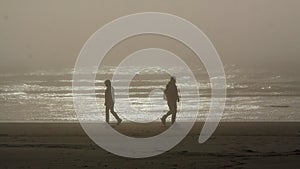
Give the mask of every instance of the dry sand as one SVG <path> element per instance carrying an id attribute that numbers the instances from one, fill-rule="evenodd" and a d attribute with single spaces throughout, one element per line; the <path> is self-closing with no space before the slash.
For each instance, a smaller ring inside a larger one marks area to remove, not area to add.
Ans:
<path id="1" fill-rule="evenodd" d="M 219 125 L 217 130 L 211 138 L 204 144 L 198 144 L 197 140 L 203 123 L 197 123 L 187 137 L 178 145 L 170 151 L 158 156 L 144 159 L 131 159 L 117 156 L 105 151 L 92 142 L 86 135 L 78 123 L 0 123 L 0 169 L 11 168 L 70 168 L 74 169 L 79 168 L 147 168 L 151 169 L 158 168 L 176 168 L 180 169 L 185 168 L 252 168 L 283 168 L 290 169 L 295 168 L 300 168 L 300 123 L 284 122 L 224 122 Z M 160 123 L 153 123 L 145 125 L 130 123 L 123 123 L 119 126 L 111 125 L 117 130 L 130 136 L 139 137 L 145 137 L 154 135 L 167 129 Z"/>

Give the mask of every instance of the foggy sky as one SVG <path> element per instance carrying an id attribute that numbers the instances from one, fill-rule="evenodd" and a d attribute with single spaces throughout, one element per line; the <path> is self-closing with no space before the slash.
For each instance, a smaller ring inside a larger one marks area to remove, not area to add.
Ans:
<path id="1" fill-rule="evenodd" d="M 187 19 L 196 25 L 211 39 L 225 64 L 234 64 L 255 69 L 259 67 L 263 67 L 286 70 L 300 70 L 298 65 L 300 60 L 300 0 L 294 0 L 171 0 L 105 0 L 100 1 L 96 0 L 27 0 L 22 1 L 16 0 L 0 0 L 0 73 L 21 71 L 70 67 L 74 65 L 80 50 L 87 39 L 98 29 L 105 24 L 119 17 L 138 12 L 146 12 L 153 11 L 171 13 Z M 159 46 L 159 41 L 148 39 L 148 44 L 154 43 Z M 124 47 L 124 51 L 128 50 Z"/>

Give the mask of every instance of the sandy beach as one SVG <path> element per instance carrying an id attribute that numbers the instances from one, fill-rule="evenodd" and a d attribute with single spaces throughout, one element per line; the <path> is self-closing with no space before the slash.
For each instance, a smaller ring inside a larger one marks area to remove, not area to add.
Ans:
<path id="1" fill-rule="evenodd" d="M 178 145 L 170 151 L 155 157 L 140 159 L 131 159 L 117 156 L 102 149 L 92 142 L 89 138 L 83 131 L 78 123 L 0 123 L 0 169 L 21 168 L 150 168 L 230 168 L 298 168 L 300 165 L 300 123 L 292 122 L 223 122 L 219 126 L 213 136 L 205 144 L 198 144 L 197 140 L 203 123 L 197 123 L 187 137 Z M 135 137 L 145 137 L 154 135 L 169 128 L 159 123 L 143 124 L 123 123 L 119 126 L 112 124 L 113 128 L 127 135 Z"/>

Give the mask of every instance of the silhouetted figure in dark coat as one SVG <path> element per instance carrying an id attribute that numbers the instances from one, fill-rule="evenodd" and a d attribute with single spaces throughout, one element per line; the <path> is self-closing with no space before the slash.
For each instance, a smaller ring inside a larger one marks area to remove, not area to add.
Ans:
<path id="1" fill-rule="evenodd" d="M 117 124 L 119 125 L 122 121 L 114 110 L 114 104 L 115 100 L 114 95 L 114 89 L 111 85 L 111 81 L 109 80 L 107 80 L 104 82 L 106 87 L 107 87 L 105 91 L 105 104 L 104 104 L 106 107 L 106 122 L 109 123 L 109 112 L 110 110 L 113 115 L 117 120 Z"/>
<path id="2" fill-rule="evenodd" d="M 166 89 L 164 91 L 165 97 L 166 95 L 167 102 L 169 109 L 169 110 L 161 119 L 162 123 L 165 124 L 166 122 L 166 118 L 170 115 L 172 115 L 172 123 L 173 125 L 176 119 L 177 107 L 177 102 L 179 102 L 179 98 L 178 91 L 176 84 L 176 81 L 174 77 L 171 77 L 170 81 L 169 82 L 166 86 Z"/>

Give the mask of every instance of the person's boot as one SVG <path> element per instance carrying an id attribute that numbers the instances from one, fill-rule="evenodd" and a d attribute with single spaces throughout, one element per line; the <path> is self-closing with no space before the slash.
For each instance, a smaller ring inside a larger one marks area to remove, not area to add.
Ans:
<path id="1" fill-rule="evenodd" d="M 109 123 L 109 113 L 106 113 L 106 123 L 110 124 Z"/>
<path id="2" fill-rule="evenodd" d="M 171 119 L 172 126 L 174 124 L 176 119 L 176 115 L 172 115 L 172 121 Z"/>
<path id="3" fill-rule="evenodd" d="M 164 115 L 161 119 L 161 120 L 163 124 L 164 126 L 166 122 L 166 117 Z"/>
<path id="4" fill-rule="evenodd" d="M 122 121 L 123 120 L 119 118 L 117 121 L 118 121 L 117 124 L 118 126 Z"/>

